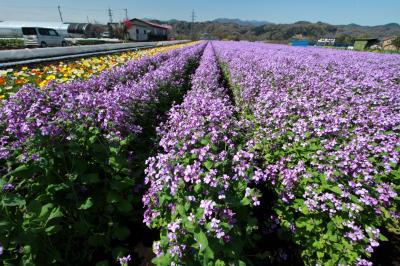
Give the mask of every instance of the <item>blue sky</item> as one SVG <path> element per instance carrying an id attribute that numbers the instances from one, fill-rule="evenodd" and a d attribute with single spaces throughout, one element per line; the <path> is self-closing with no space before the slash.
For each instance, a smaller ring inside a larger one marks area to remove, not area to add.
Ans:
<path id="1" fill-rule="evenodd" d="M 60 5 L 65 21 L 80 22 L 96 20 L 100 22 L 108 22 L 107 8 L 110 7 L 113 11 L 114 20 L 121 20 L 124 16 L 124 8 L 127 8 L 129 17 L 152 18 L 163 20 L 172 19 L 190 20 L 192 8 L 196 13 L 196 21 L 211 20 L 215 18 L 238 18 L 248 20 L 264 20 L 276 23 L 290 23 L 301 20 L 305 20 L 313 22 L 321 21 L 336 24 L 356 23 L 362 25 L 379 25 L 393 22 L 400 23 L 400 0 L 276 0 L 166 0 L 12 0 L 0 0 L 0 20 L 23 20 L 46 21 L 59 21 L 57 6 Z"/>

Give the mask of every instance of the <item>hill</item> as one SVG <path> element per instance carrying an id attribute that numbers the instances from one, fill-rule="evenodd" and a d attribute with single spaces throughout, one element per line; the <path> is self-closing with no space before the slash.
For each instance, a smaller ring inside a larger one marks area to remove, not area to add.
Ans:
<path id="1" fill-rule="evenodd" d="M 400 36 L 400 25 L 396 23 L 374 26 L 363 26 L 355 24 L 341 25 L 334 25 L 321 22 L 313 23 L 305 21 L 300 21 L 288 24 L 275 24 L 264 21 L 248 21 L 237 19 L 230 19 L 220 18 L 212 21 L 196 22 L 192 25 L 191 22 L 175 20 L 165 21 L 152 20 L 157 23 L 167 23 L 173 26 L 173 35 L 178 39 L 190 38 L 192 32 L 196 39 L 222 39 L 274 41 L 279 42 L 286 42 L 295 35 L 301 35 L 305 38 L 312 40 L 316 40 L 324 36 L 335 35 L 342 43 L 351 43 L 357 37 L 368 37 L 381 38 L 389 36 Z"/>
<path id="2" fill-rule="evenodd" d="M 259 26 L 267 24 L 271 24 L 271 23 L 267 21 L 251 20 L 232 19 L 226 18 L 219 18 L 215 19 L 211 22 L 220 23 L 232 23 L 244 26 Z"/>

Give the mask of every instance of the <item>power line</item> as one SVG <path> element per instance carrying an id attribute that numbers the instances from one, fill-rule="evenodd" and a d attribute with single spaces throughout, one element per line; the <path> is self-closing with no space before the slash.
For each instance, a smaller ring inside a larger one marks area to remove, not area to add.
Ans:
<path id="1" fill-rule="evenodd" d="M 32 10 L 37 9 L 51 9 L 58 8 L 58 6 L 25 6 L 27 5 L 22 6 L 12 5 L 14 6 L 6 5 L 2 6 L 2 7 L 10 9 L 28 9 Z M 91 11 L 96 12 L 104 12 L 105 9 L 103 8 L 81 8 L 64 6 L 62 7 L 65 11 L 65 9 L 70 10 Z M 110 9 L 113 11 L 122 10 L 126 10 L 121 8 L 122 9 Z"/>
<path id="2" fill-rule="evenodd" d="M 46 6 L 26 6 L 14 5 L 6 4 L 5 6 L 1 5 L 5 8 L 13 10 L 18 10 L 18 14 L 28 14 L 37 16 L 42 14 L 42 10 L 41 12 L 40 9 L 53 9 L 57 8 L 58 12 L 59 19 L 63 24 L 65 16 L 71 17 L 71 11 L 74 11 L 73 18 L 76 14 L 75 10 L 86 13 L 87 14 L 83 14 L 82 19 L 86 18 L 87 19 L 88 13 L 93 14 L 97 15 L 90 15 L 99 17 L 105 10 L 108 14 L 109 20 L 112 23 L 115 19 L 119 20 L 119 19 L 123 20 L 125 18 L 129 19 L 128 14 L 128 8 L 117 8 L 113 9 L 109 7 L 108 9 L 104 8 L 105 9 L 95 8 L 81 8 L 65 6 L 59 6 L 61 5 L 53 6 L 52 5 Z M 111 17 L 110 15 L 111 12 Z"/>

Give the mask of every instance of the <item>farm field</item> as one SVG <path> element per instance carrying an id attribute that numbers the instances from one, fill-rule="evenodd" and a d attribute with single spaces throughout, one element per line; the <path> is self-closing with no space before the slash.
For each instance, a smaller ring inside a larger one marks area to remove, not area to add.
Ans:
<path id="1" fill-rule="evenodd" d="M 295 47 L 262 43 L 213 41 L 201 42 L 63 63 L 31 69 L 25 68 L 1 72 L 0 77 L 0 153 L 0 259 L 4 265 L 144 265 L 151 262 L 158 265 L 384 265 L 400 262 L 398 254 L 400 229 L 400 55 Z M 386 252 L 385 261 L 377 255 Z"/>

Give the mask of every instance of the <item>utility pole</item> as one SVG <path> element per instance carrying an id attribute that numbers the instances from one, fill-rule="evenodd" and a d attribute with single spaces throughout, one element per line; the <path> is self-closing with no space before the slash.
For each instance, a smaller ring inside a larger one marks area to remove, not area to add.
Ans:
<path id="1" fill-rule="evenodd" d="M 87 16 L 87 22 L 90 23 L 88 15 Z"/>
<path id="2" fill-rule="evenodd" d="M 192 16 L 191 23 L 190 32 L 191 38 L 193 41 L 194 37 L 194 31 L 193 27 L 194 29 L 194 25 L 196 14 L 195 16 L 195 11 L 193 8 L 192 12 Z"/>
<path id="3" fill-rule="evenodd" d="M 112 10 L 109 8 L 108 7 L 109 21 L 109 33 L 110 37 L 114 37 L 112 24 L 113 22 L 112 14 Z"/>
<path id="4" fill-rule="evenodd" d="M 125 13 L 125 18 L 128 19 L 128 9 L 126 8 L 124 9 Z"/>
<path id="5" fill-rule="evenodd" d="M 109 22 L 112 23 L 113 23 L 112 12 L 113 11 L 109 8 L 108 8 Z"/>
<path id="6" fill-rule="evenodd" d="M 58 9 L 61 22 L 63 22 L 62 11 L 61 13 L 61 8 L 58 4 Z"/>

